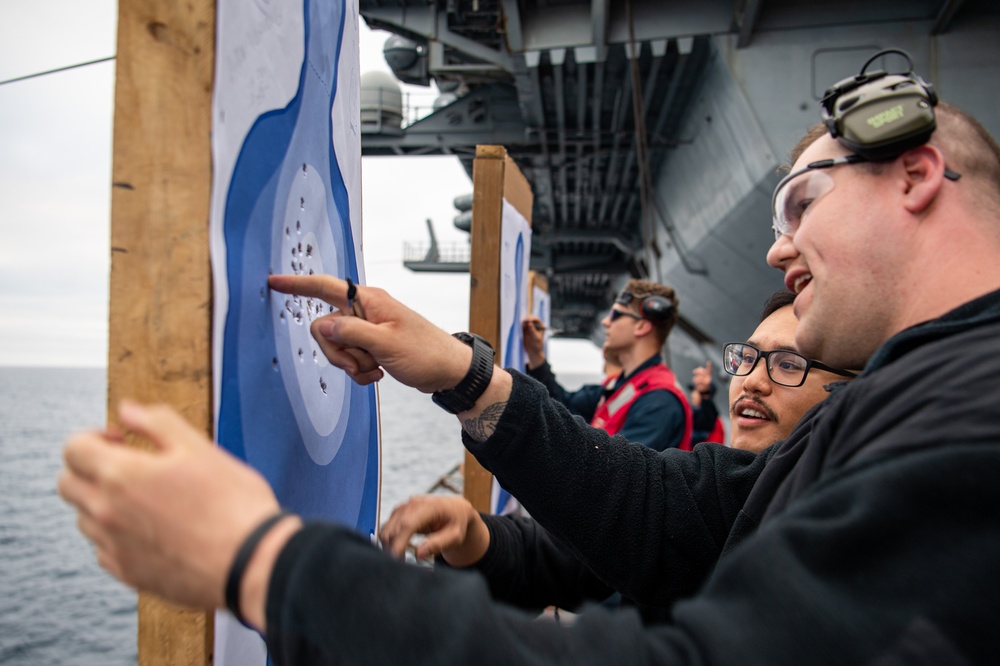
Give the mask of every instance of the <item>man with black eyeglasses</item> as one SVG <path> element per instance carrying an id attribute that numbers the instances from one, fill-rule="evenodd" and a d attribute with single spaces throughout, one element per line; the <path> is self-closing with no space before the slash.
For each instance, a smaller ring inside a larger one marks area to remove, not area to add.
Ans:
<path id="1" fill-rule="evenodd" d="M 723 350 L 723 369 L 733 377 L 729 387 L 730 421 L 730 447 L 758 452 L 787 437 L 804 413 L 827 396 L 828 385 L 855 377 L 854 373 L 829 366 L 798 353 L 795 346 L 796 319 L 792 308 L 795 296 L 791 291 L 781 290 L 772 295 L 764 305 L 758 327 L 746 342 L 726 344 Z"/>
<path id="2" fill-rule="evenodd" d="M 528 358 L 526 374 L 542 383 L 552 397 L 596 427 L 659 451 L 669 448 L 691 449 L 692 413 L 687 397 L 679 388 L 674 374 L 663 361 L 661 351 L 678 318 L 678 300 L 673 288 L 650 281 L 633 279 L 625 285 L 601 323 L 605 331 L 604 354 L 613 356 L 622 368 L 620 375 L 607 378 L 602 384 L 585 385 L 576 391 L 567 391 L 558 383 L 544 354 L 544 327 L 540 319 L 531 315 L 522 321 L 523 342 Z"/>
<path id="3" fill-rule="evenodd" d="M 758 452 L 785 438 L 807 410 L 826 397 L 831 384 L 855 377 L 855 373 L 829 366 L 798 353 L 794 340 L 797 321 L 792 310 L 795 294 L 783 289 L 772 294 L 762 308 L 758 327 L 746 341 L 726 344 L 723 349 L 723 369 L 734 378 L 729 383 L 730 447 Z M 693 374 L 693 390 L 702 392 L 702 403 L 711 407 L 710 418 L 716 418 L 710 397 L 714 393 L 710 363 L 707 367 L 697 368 Z M 713 437 L 705 437 L 704 441 L 722 443 L 721 432 Z M 721 422 L 714 429 L 722 431 Z M 696 411 L 696 427 L 700 420 Z"/>

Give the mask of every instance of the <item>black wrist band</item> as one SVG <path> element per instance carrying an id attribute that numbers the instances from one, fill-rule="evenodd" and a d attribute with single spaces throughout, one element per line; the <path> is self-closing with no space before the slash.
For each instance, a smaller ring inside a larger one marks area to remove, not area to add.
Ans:
<path id="1" fill-rule="evenodd" d="M 243 542 L 236 553 L 228 574 L 225 590 L 225 601 L 227 609 L 242 624 L 248 628 L 256 630 L 247 623 L 240 611 L 240 589 L 247 565 L 264 536 L 280 521 L 291 514 L 286 511 L 281 511 L 271 516 L 258 525 Z"/>
<path id="2" fill-rule="evenodd" d="M 477 335 L 463 332 L 452 335 L 473 348 L 473 357 L 467 374 L 454 388 L 433 393 L 432 398 L 433 402 L 453 415 L 471 409 L 479 398 L 489 386 L 494 367 L 494 351 L 492 347 L 485 339 Z"/>

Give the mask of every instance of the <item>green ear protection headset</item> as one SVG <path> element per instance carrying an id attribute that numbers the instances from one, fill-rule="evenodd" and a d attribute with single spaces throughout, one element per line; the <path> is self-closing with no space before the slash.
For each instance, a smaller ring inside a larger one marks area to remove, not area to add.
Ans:
<path id="1" fill-rule="evenodd" d="M 844 79 L 825 91 L 821 104 L 822 118 L 831 135 L 856 154 L 873 161 L 891 158 L 927 142 L 936 127 L 933 108 L 939 101 L 933 86 L 914 73 L 912 59 L 907 52 L 897 49 L 887 49 L 875 54 L 866 62 L 857 76 Z M 908 71 L 901 73 L 890 73 L 880 70 L 867 72 L 868 67 L 877 59 L 891 53 L 902 55 L 907 61 Z"/>

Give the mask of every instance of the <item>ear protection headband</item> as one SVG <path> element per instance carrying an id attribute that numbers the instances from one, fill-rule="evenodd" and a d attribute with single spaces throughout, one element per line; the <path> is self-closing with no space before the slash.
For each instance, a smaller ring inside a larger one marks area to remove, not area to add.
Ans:
<path id="1" fill-rule="evenodd" d="M 897 49 L 888 49 L 875 54 L 866 62 L 857 76 L 844 79 L 825 91 L 821 104 L 822 118 L 831 135 L 856 154 L 873 161 L 891 158 L 927 142 L 936 127 L 933 108 L 939 100 L 933 86 L 914 73 L 912 60 L 907 52 Z M 902 55 L 907 61 L 909 68 L 908 72 L 891 74 L 881 70 L 866 73 L 868 66 L 879 57 L 891 53 Z"/>
<path id="2" fill-rule="evenodd" d="M 651 295 L 643 298 L 640 308 L 640 311 L 643 318 L 653 322 L 663 321 L 669 318 L 673 310 L 673 303 L 668 299 L 662 296 L 656 295 Z M 622 291 L 616 299 L 616 303 L 627 306 L 631 305 L 632 300 L 636 298 L 631 292 Z"/>

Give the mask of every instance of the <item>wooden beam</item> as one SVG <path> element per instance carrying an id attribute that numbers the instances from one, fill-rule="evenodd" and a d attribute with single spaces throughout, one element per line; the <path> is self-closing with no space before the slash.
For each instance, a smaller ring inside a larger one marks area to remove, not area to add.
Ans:
<path id="1" fill-rule="evenodd" d="M 473 192 L 470 271 L 470 331 L 484 337 L 497 351 L 496 361 L 500 361 L 501 340 L 500 315 L 502 217 L 503 199 L 507 200 L 530 224 L 533 200 L 531 189 L 526 179 L 502 146 L 477 146 L 473 169 Z M 478 511 L 489 512 L 492 476 L 466 451 L 464 469 L 464 495 Z"/>
<path id="2" fill-rule="evenodd" d="M 215 6 L 213 0 L 119 0 L 112 201 L 108 405 L 109 422 L 114 420 L 117 403 L 123 398 L 169 403 L 208 435 L 212 433 L 211 333 L 212 316 L 209 226 L 211 171 L 211 117 L 214 62 Z M 211 614 L 174 607 L 149 594 L 138 595 L 138 665 L 206 665 L 212 662 L 213 623 Z"/>
<path id="3" fill-rule="evenodd" d="M 548 294 L 549 290 L 548 278 L 543 274 L 533 270 L 529 270 L 528 293 L 528 311 L 534 313 L 534 290 L 536 287 Z"/>

